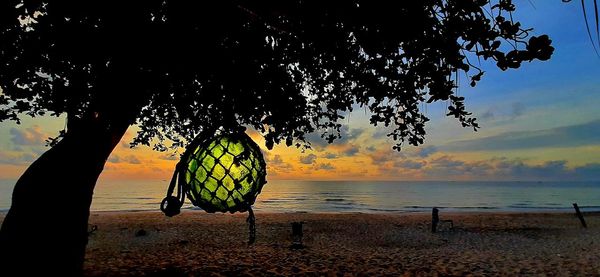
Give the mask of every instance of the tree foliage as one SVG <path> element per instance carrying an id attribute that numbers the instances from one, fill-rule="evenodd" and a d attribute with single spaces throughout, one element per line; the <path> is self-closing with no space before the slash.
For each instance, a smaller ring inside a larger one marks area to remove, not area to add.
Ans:
<path id="1" fill-rule="evenodd" d="M 522 62 L 549 59 L 554 49 L 547 35 L 535 36 L 512 17 L 515 6 L 511 0 L 502 0 L 340 1 L 295 0 L 281 1 L 166 1 L 161 0 L 119 1 L 102 0 L 76 1 L 4 0 L 0 5 L 0 106 L 0 120 L 17 120 L 20 113 L 35 116 L 68 114 L 69 118 L 80 118 L 90 114 L 101 114 L 109 122 L 128 120 L 139 125 L 140 130 L 132 144 L 148 144 L 157 139 L 156 149 L 165 151 L 167 139 L 177 148 L 205 129 L 232 129 L 249 125 L 264 135 L 268 147 L 281 142 L 299 147 L 305 144 L 305 134 L 318 130 L 329 142 L 338 137 L 344 113 L 358 106 L 367 108 L 371 113 L 370 123 L 394 127 L 389 135 L 397 142 L 396 148 L 407 142 L 414 145 L 423 143 L 427 118 L 419 108 L 422 102 L 449 101 L 448 115 L 456 118 L 465 127 L 479 128 L 477 122 L 465 108 L 464 99 L 456 94 L 458 74 L 467 74 L 474 87 L 484 72 L 472 63 L 474 59 L 491 60 L 502 70 L 519 67 Z"/>

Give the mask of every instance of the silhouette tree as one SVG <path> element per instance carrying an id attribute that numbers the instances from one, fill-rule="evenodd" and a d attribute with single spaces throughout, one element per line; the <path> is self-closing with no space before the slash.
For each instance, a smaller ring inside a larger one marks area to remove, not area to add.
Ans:
<path id="1" fill-rule="evenodd" d="M 422 102 L 449 101 L 448 115 L 454 117 L 465 127 L 478 128 L 476 120 L 466 111 L 463 98 L 456 94 L 458 74 L 466 73 L 474 87 L 484 73 L 473 60 L 493 60 L 501 70 L 519 67 L 523 61 L 550 59 L 553 49 L 547 36 L 535 36 L 511 17 L 515 7 L 510 0 L 489 1 L 435 0 L 411 1 L 313 1 L 301 0 L 279 1 L 172 1 L 155 0 L 133 1 L 46 1 L 4 0 L 0 5 L 0 120 L 19 120 L 18 116 L 67 115 L 67 127 L 60 137 L 51 141 L 52 147 L 30 166 L 16 183 L 12 204 L 2 226 L 0 240 L 4 264 L 14 266 L 19 261 L 35 261 L 36 266 L 17 268 L 21 270 L 39 270 L 41 262 L 48 270 L 80 275 L 87 241 L 86 229 L 93 189 L 107 159 L 130 125 L 137 124 L 140 129 L 132 144 L 152 144 L 157 151 L 183 146 L 199 132 L 218 129 L 229 130 L 249 125 L 264 136 L 268 148 L 283 141 L 287 146 L 306 147 L 305 134 L 318 130 L 330 142 L 338 137 L 344 112 L 351 111 L 354 105 L 367 107 L 371 114 L 370 123 L 394 127 L 389 135 L 398 143 L 393 147 L 398 151 L 403 143 L 422 144 L 428 119 L 418 108 Z"/>

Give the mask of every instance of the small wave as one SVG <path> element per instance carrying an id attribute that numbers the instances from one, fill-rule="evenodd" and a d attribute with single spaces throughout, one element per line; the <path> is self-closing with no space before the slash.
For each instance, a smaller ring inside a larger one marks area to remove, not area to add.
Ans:
<path id="1" fill-rule="evenodd" d="M 157 200 L 157 198 L 147 197 L 121 197 L 103 196 L 94 196 L 94 199 L 100 199 L 119 200 Z"/>
<path id="2" fill-rule="evenodd" d="M 325 201 L 330 202 L 337 202 L 346 201 L 346 199 L 342 198 L 326 198 Z"/>
<path id="3" fill-rule="evenodd" d="M 299 197 L 297 198 L 293 197 L 290 197 L 286 198 L 273 198 L 276 199 L 287 201 L 304 201 L 311 200 L 311 198 L 303 197 Z"/>
<path id="4" fill-rule="evenodd" d="M 514 205 L 510 205 L 506 207 L 508 208 L 517 209 L 540 210 L 561 210 L 572 209 L 569 207 L 557 207 L 539 206 L 532 206 Z"/>
<path id="5" fill-rule="evenodd" d="M 352 206 L 358 208 L 358 204 L 357 206 L 356 203 L 352 202 L 340 202 L 334 201 L 334 202 L 330 204 L 336 207 L 345 206 Z"/>
<path id="6" fill-rule="evenodd" d="M 483 210 L 494 209 L 498 209 L 498 207 L 484 206 L 436 206 L 434 207 L 436 208 L 441 209 L 449 209 L 468 210 Z M 434 208 L 433 206 L 416 206 L 412 205 L 414 206 L 403 206 L 402 208 L 406 209 L 417 210 L 425 210 L 432 209 Z"/>
<path id="7" fill-rule="evenodd" d="M 126 201 L 120 202 L 110 202 L 106 201 L 108 202 L 99 202 L 95 203 L 95 205 L 100 206 L 120 205 L 128 205 L 132 206 L 142 204 L 140 203 L 134 203 Z"/>
<path id="8" fill-rule="evenodd" d="M 259 200 L 259 202 L 264 203 L 278 203 L 289 202 L 293 200 L 281 199 L 268 199 L 266 200 Z"/>
<path id="9" fill-rule="evenodd" d="M 404 210 L 396 209 L 392 209 L 376 208 L 368 208 L 366 209 L 370 211 L 383 212 L 400 212 Z"/>
<path id="10" fill-rule="evenodd" d="M 335 208 L 337 209 L 335 210 L 351 210 L 356 209 L 355 207 L 351 206 L 340 206 Z"/>
<path id="11" fill-rule="evenodd" d="M 482 206 L 465 206 L 463 207 L 450 207 L 448 208 L 457 209 L 466 209 L 485 210 L 498 209 L 498 207 Z"/>
<path id="12" fill-rule="evenodd" d="M 311 200 L 311 198 L 304 197 L 300 197 L 296 198 L 293 197 L 289 198 L 282 198 L 282 199 L 290 201 L 304 201 Z"/>
<path id="13" fill-rule="evenodd" d="M 403 208 L 410 209 L 431 209 L 435 207 L 430 206 L 417 206 L 413 205 L 411 206 L 403 206 Z M 440 206 L 436 206 L 436 208 L 444 208 L 446 207 Z"/>

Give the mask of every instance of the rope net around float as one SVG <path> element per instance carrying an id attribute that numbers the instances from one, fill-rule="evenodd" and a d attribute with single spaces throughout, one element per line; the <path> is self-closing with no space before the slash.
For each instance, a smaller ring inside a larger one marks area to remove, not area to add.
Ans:
<path id="1" fill-rule="evenodd" d="M 253 243 L 255 239 L 254 215 L 251 207 L 254 203 L 263 186 L 266 182 L 266 165 L 259 147 L 244 133 L 237 133 L 233 134 L 223 134 L 209 138 L 198 136 L 188 147 L 177 166 L 166 197 L 161 204 L 161 210 L 168 216 L 173 216 L 179 213 L 186 196 L 195 205 L 210 213 L 219 212 L 249 212 L 248 222 L 250 235 L 249 243 Z M 171 196 L 177 185 L 177 197 Z"/>
<path id="2" fill-rule="evenodd" d="M 253 142 L 246 139 L 227 136 L 220 136 L 205 144 L 198 146 L 188 160 L 185 174 L 181 174 L 182 181 L 189 186 L 188 197 L 192 203 L 208 212 L 244 212 L 253 204 L 256 198 L 261 191 L 266 173 L 265 168 L 265 163 L 257 147 L 252 147 Z"/>

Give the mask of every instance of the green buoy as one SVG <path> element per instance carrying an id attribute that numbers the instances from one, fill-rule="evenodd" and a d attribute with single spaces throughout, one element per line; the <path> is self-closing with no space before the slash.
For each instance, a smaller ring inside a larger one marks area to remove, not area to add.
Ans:
<path id="1" fill-rule="evenodd" d="M 251 208 L 266 181 L 266 164 L 260 149 L 246 133 L 226 133 L 211 137 L 197 137 L 188 147 L 177 166 L 169 187 L 167 195 L 161 204 L 161 210 L 168 216 L 173 216 L 178 214 L 186 196 L 193 204 L 209 213 L 220 212 L 249 212 L 248 222 L 250 226 L 250 244 L 254 241 L 255 234 L 254 225 L 254 216 Z M 178 188 L 177 196 L 172 196 L 176 183 Z"/>

